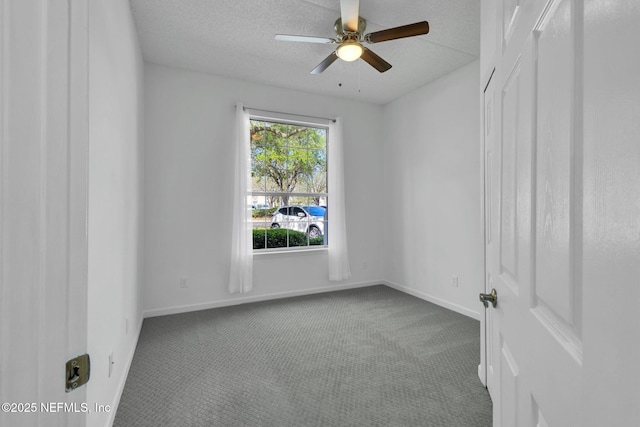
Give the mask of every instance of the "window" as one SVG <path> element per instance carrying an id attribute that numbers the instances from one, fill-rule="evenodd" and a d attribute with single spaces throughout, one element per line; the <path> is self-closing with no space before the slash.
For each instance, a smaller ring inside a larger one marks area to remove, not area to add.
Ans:
<path id="1" fill-rule="evenodd" d="M 301 124 L 259 120 L 252 118 L 250 122 L 250 138 L 252 190 L 253 244 L 254 250 L 278 249 L 305 249 L 326 246 L 327 222 L 327 142 L 328 128 Z"/>

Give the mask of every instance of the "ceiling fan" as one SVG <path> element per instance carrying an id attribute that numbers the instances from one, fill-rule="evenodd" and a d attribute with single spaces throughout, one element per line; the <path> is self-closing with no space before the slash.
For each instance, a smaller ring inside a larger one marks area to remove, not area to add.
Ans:
<path id="1" fill-rule="evenodd" d="M 320 74 L 339 58 L 345 61 L 352 61 L 361 58 L 381 73 L 388 70 L 393 66 L 362 44 L 363 42 L 371 44 L 408 37 L 426 34 L 430 31 L 428 21 L 424 21 L 365 34 L 366 20 L 359 16 L 359 0 L 340 0 L 341 17 L 336 20 L 334 28 L 337 35 L 335 39 L 331 38 L 308 36 L 279 34 L 275 35 L 275 40 L 327 44 L 338 44 L 337 48 L 315 68 L 311 72 L 311 74 Z"/>

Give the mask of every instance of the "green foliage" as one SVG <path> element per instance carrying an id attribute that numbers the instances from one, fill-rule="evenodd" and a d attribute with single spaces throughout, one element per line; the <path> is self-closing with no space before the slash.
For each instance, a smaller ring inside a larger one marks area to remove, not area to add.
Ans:
<path id="1" fill-rule="evenodd" d="M 293 247 L 308 246 L 309 243 L 312 245 L 323 245 L 323 237 L 318 237 L 313 239 L 309 242 L 306 233 L 299 232 L 294 230 L 290 230 L 282 228 L 268 229 L 253 229 L 253 249 L 265 249 L 265 237 L 266 239 L 266 248 L 280 248 Z"/>
<path id="2" fill-rule="evenodd" d="M 322 245 L 324 244 L 324 240 L 323 236 L 320 236 L 310 239 L 309 245 Z"/>
<path id="3" fill-rule="evenodd" d="M 279 207 L 272 207 L 274 208 L 264 209 L 256 209 L 252 210 L 252 217 L 255 218 L 265 218 L 263 217 L 271 218 L 275 212 L 278 208 Z"/>
<path id="4" fill-rule="evenodd" d="M 285 193 L 291 193 L 298 187 L 299 192 L 326 192 L 326 130 L 324 129 L 277 123 L 255 121 L 251 120 L 250 125 L 251 147 L 251 165 L 252 177 L 256 184 L 255 189 Z M 289 204 L 288 197 L 284 196 L 280 202 L 281 206 Z"/>

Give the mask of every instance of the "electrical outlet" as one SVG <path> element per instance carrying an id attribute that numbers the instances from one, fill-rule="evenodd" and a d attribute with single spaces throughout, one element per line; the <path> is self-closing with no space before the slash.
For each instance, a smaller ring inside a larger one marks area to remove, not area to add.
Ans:
<path id="1" fill-rule="evenodd" d="M 452 287 L 458 288 L 459 282 L 458 276 L 453 276 L 452 279 Z"/>
<path id="2" fill-rule="evenodd" d="M 180 288 L 188 288 L 188 278 L 186 277 L 181 277 L 179 282 L 180 286 Z"/>

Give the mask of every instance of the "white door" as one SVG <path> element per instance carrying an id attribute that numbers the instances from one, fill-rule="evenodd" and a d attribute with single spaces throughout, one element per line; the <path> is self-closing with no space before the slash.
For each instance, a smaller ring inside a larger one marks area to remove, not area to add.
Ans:
<path id="1" fill-rule="evenodd" d="M 495 215 L 494 210 L 497 205 L 497 200 L 498 193 L 493 190 L 496 180 L 493 174 L 495 163 L 496 128 L 495 80 L 492 74 L 483 94 L 483 111 L 484 121 L 483 125 L 484 169 L 484 205 L 485 231 L 485 263 L 488 267 L 493 264 L 491 260 L 494 255 L 494 239 L 493 220 Z M 482 341 L 481 356 L 481 370 L 480 375 L 481 379 L 488 389 L 491 396 L 497 395 L 494 389 L 495 384 L 493 355 L 493 334 L 495 317 L 493 310 L 485 310 L 482 327 L 486 333 Z M 485 291 L 488 295 L 493 287 L 490 269 L 485 270 Z"/>
<path id="2" fill-rule="evenodd" d="M 86 294 L 87 290 L 87 184 L 88 123 L 87 118 L 88 69 L 87 0 L 59 1 L 30 0 L 0 1 L 0 354 L 0 400 L 3 404 L 0 420 L 1 426 L 85 426 L 86 387 L 81 387 L 70 393 L 66 392 L 66 361 L 86 352 L 87 332 Z"/>
<path id="3" fill-rule="evenodd" d="M 487 161 L 487 235 L 487 287 L 497 289 L 497 307 L 488 307 L 487 379 L 494 406 L 494 426 L 640 426 L 640 206 L 640 56 L 637 44 L 640 40 L 640 3 L 635 0 L 499 0 L 497 5 L 498 39 L 495 74 L 496 138 L 485 138 Z"/>

